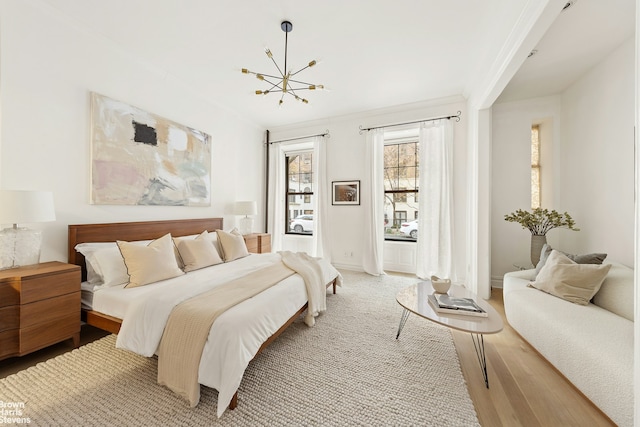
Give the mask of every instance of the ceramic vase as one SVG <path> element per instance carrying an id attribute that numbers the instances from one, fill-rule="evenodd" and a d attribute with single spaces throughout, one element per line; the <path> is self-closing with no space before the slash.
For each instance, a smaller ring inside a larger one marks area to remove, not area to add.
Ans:
<path id="1" fill-rule="evenodd" d="M 530 255 L 531 257 L 531 261 L 534 267 L 537 265 L 540 259 L 541 253 L 542 248 L 546 242 L 546 235 L 531 235 L 531 251 Z"/>

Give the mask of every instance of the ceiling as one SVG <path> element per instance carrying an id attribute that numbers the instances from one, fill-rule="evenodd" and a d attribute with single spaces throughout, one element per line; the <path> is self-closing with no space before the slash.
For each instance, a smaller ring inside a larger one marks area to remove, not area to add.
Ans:
<path id="1" fill-rule="evenodd" d="M 635 34 L 635 0 L 574 0 L 573 5 L 560 14 L 535 48 L 537 52 L 526 60 L 499 97 L 497 102 L 511 101 L 561 93 L 577 79 L 602 60 L 623 43 Z"/>
<path id="2" fill-rule="evenodd" d="M 496 57 L 529 0 L 446 1 L 442 0 L 325 0 L 321 2 L 306 0 L 108 0 L 39 0 L 70 18 L 71 22 L 87 32 L 97 34 L 169 78 L 177 80 L 192 92 L 261 126 L 273 127 L 451 96 L 468 96 L 480 71 L 488 68 Z M 562 14 L 538 46 L 538 54 L 528 59 L 505 90 L 500 100 L 513 100 L 560 91 L 634 32 L 634 0 L 579 0 L 575 6 Z M 315 58 L 319 64 L 298 74 L 300 80 L 323 85 L 330 90 L 303 93 L 310 103 L 302 104 L 288 97 L 282 107 L 278 107 L 279 95 L 256 96 L 254 90 L 270 88 L 267 84 L 241 72 L 241 67 L 267 74 L 277 74 L 275 66 L 263 52 L 268 46 L 280 68 L 284 61 L 284 33 L 279 24 L 286 19 L 293 23 L 293 31 L 289 33 L 288 66 L 296 70 Z"/>

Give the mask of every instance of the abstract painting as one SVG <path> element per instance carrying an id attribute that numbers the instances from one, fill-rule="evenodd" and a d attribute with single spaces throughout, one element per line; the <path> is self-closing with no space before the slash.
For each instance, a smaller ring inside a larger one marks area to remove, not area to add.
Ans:
<path id="1" fill-rule="evenodd" d="M 205 133 L 96 93 L 91 93 L 92 150 L 91 161 L 91 203 L 96 204 L 123 205 L 210 206 L 211 136 Z"/>

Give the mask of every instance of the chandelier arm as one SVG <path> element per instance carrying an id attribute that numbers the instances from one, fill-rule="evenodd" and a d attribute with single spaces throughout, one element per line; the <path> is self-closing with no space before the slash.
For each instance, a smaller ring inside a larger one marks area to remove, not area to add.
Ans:
<path id="1" fill-rule="evenodd" d="M 297 71 L 292 73 L 291 75 L 293 76 L 299 73 L 308 68 L 310 68 L 310 66 L 308 65 L 304 67 Z"/>
<path id="2" fill-rule="evenodd" d="M 270 57 L 270 58 L 274 64 L 281 75 L 280 77 L 276 77 L 276 78 L 280 78 L 284 77 L 285 73 L 284 74 L 273 57 Z M 286 60 L 285 62 L 285 72 L 286 70 Z M 286 58 L 286 53 L 285 56 Z"/>
<path id="3" fill-rule="evenodd" d="M 315 85 L 312 83 L 306 82 L 297 80 L 289 79 L 290 82 L 292 82 L 305 85 Z"/>
<path id="4" fill-rule="evenodd" d="M 282 80 L 279 81 L 275 83 L 266 79 L 262 80 L 266 82 L 271 85 L 273 86 L 268 90 L 272 90 L 273 88 L 277 88 L 280 90 L 282 90 L 282 85 L 281 87 Z"/>
<path id="5" fill-rule="evenodd" d="M 278 76 L 266 74 L 260 73 L 255 73 L 264 77 L 268 77 L 270 78 L 282 80 L 283 77 L 282 76 Z"/>

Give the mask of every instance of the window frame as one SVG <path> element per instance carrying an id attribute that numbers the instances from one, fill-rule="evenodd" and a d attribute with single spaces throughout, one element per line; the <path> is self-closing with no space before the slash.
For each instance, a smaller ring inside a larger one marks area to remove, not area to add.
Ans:
<path id="1" fill-rule="evenodd" d="M 396 198 L 396 195 L 400 195 L 400 202 L 411 208 L 411 198 L 406 195 L 413 194 L 413 203 L 418 204 L 419 192 L 419 176 L 420 171 L 419 156 L 419 144 L 418 135 L 402 138 L 385 138 L 384 147 L 393 146 L 398 146 L 398 154 L 396 166 L 391 167 L 387 167 L 385 155 L 383 161 L 383 172 L 385 183 L 391 181 L 387 176 L 387 170 L 394 168 L 399 170 L 404 167 L 414 168 L 414 176 L 406 182 L 413 182 L 414 187 L 402 185 L 397 189 L 387 190 L 387 186 L 383 189 L 385 202 Z M 398 235 L 394 236 L 387 232 L 387 228 L 393 228 L 397 226 L 398 231 L 403 222 L 411 222 L 409 212 L 407 209 L 394 210 L 385 225 L 385 230 L 384 237 L 385 241 L 415 242 L 418 240 L 407 236 Z M 404 144 L 414 144 L 414 160 L 413 164 L 409 165 L 400 166 L 400 146 Z M 405 219 L 398 224 L 396 212 L 404 212 Z M 419 209 L 416 207 L 413 211 L 413 216 L 417 219 Z M 393 200 L 392 204 L 398 203 L 398 200 Z M 395 179 L 399 181 L 399 174 Z"/>
<path id="2" fill-rule="evenodd" d="M 312 236 L 314 231 L 306 232 L 295 232 L 290 229 L 290 224 L 297 216 L 306 215 L 313 215 L 313 209 L 305 209 L 305 204 L 311 204 L 313 207 L 313 199 L 314 194 L 313 190 L 315 182 L 314 181 L 313 165 L 314 160 L 313 157 L 314 151 L 312 147 L 308 149 L 301 149 L 288 151 L 284 151 L 285 161 L 285 214 L 283 219 L 285 223 L 285 234 L 289 235 L 304 236 Z M 303 177 L 310 177 L 310 180 L 299 180 L 299 184 L 309 184 L 304 186 L 304 190 L 300 191 L 290 191 L 290 166 L 289 157 L 304 155 L 303 154 L 311 156 L 311 172 L 304 172 L 298 171 L 297 175 L 301 178 Z M 291 203 L 295 204 L 298 197 L 302 199 L 299 203 L 300 204 L 294 211 L 299 213 L 294 217 L 290 217 L 291 210 L 290 209 Z"/>

